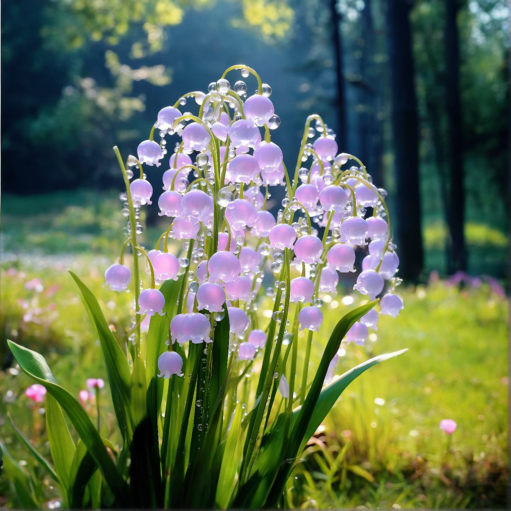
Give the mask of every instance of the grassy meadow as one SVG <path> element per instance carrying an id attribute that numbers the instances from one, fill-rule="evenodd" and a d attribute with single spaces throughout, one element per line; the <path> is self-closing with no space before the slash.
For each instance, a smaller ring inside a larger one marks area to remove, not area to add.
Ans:
<path id="1" fill-rule="evenodd" d="M 311 441 L 287 488 L 287 505 L 304 508 L 506 508 L 508 397 L 507 303 L 498 286 L 482 278 L 456 285 L 433 277 L 427 284 L 399 289 L 406 306 L 398 318 L 383 317 L 364 347 L 342 345 L 337 371 L 337 375 L 375 355 L 408 348 L 407 352 L 368 371 L 349 387 Z M 59 495 L 15 435 L 7 414 L 43 454 L 49 458 L 43 408 L 28 401 L 23 392 L 32 382 L 13 365 L 4 341 L 8 338 L 44 354 L 57 380 L 77 396 L 88 378 L 107 378 L 100 349 L 74 285 L 66 270 L 73 269 L 96 294 L 113 332 L 121 342 L 130 326 L 129 311 L 131 298 L 129 293 L 112 293 L 103 287 L 103 271 L 120 249 L 122 219 L 116 199 L 99 200 L 94 192 L 61 193 L 23 200 L 9 195 L 3 199 L 0 331 L 2 366 L 0 373 L 0 437 L 7 448 L 3 469 L 22 478 L 31 474 L 38 483 L 32 490 L 44 507 L 52 507 Z M 324 302 L 325 320 L 321 330 L 326 340 L 337 319 L 360 302 L 360 296 L 341 286 L 339 296 Z M 428 262 L 439 254 L 441 227 L 434 223 L 426 226 L 425 236 L 429 249 Z M 0 507 L 20 507 L 12 484 L 4 477 L 0 479 Z M 114 419 L 108 398 L 102 399 L 103 436 L 110 438 Z M 454 419 L 459 426 L 451 438 L 441 431 L 438 424 L 444 418 Z M 500 230 L 493 235 L 494 257 L 505 257 Z M 469 242 L 473 245 L 489 234 L 469 225 Z M 317 335 L 310 368 L 318 363 L 323 337 Z M 157 228 L 150 228 L 146 234 L 147 245 L 156 238 Z M 95 418 L 96 406 L 85 404 L 89 414 Z"/>

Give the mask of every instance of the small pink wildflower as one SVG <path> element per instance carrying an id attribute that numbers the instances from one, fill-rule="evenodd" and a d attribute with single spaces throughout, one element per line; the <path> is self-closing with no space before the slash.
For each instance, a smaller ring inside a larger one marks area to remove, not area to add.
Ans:
<path id="1" fill-rule="evenodd" d="M 457 423 L 453 420 L 449 419 L 445 419 L 440 422 L 440 429 L 442 429 L 446 434 L 451 435 L 454 433 L 457 428 Z"/>
<path id="2" fill-rule="evenodd" d="M 89 389 L 102 389 L 104 386 L 104 382 L 102 379 L 98 379 L 90 378 L 89 380 L 88 378 L 86 384 Z"/>
<path id="3" fill-rule="evenodd" d="M 44 401 L 44 397 L 46 393 L 46 389 L 43 385 L 37 384 L 33 384 L 25 390 L 25 395 L 35 403 L 41 403 Z"/>

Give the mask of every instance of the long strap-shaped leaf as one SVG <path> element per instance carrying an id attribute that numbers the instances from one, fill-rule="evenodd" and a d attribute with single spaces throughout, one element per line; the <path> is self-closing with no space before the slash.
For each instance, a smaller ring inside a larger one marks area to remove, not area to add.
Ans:
<path id="1" fill-rule="evenodd" d="M 326 417 L 342 393 L 348 385 L 364 372 L 375 365 L 381 362 L 405 353 L 408 349 L 404 349 L 392 353 L 379 355 L 352 368 L 342 375 L 337 377 L 328 385 L 323 388 L 320 395 L 299 449 L 300 452 Z M 293 424 L 296 420 L 301 410 L 300 406 L 293 411 Z"/>
<path id="2" fill-rule="evenodd" d="M 57 475 L 55 471 L 51 465 L 36 449 L 17 427 L 14 422 L 10 413 L 8 411 L 7 416 L 15 432 L 19 439 L 29 450 L 33 456 L 38 462 L 48 473 L 54 480 L 54 481 L 58 483 L 60 482 Z"/>
<path id="3" fill-rule="evenodd" d="M 69 392 L 57 384 L 53 375 L 43 356 L 8 340 L 8 345 L 21 368 L 26 374 L 44 386 L 47 390 L 58 402 L 66 412 L 83 442 L 102 473 L 105 480 L 115 495 L 119 505 L 127 507 L 131 504 L 129 487 L 122 477 L 106 449 L 101 438 L 84 409 Z"/>
<path id="4" fill-rule="evenodd" d="M 134 426 L 131 419 L 130 408 L 131 395 L 130 387 L 131 379 L 129 365 L 126 357 L 109 328 L 97 300 L 94 295 L 74 273 L 70 272 L 82 294 L 84 304 L 90 319 L 96 329 L 104 356 L 111 390 L 113 403 L 116 415 L 123 438 L 129 442 L 132 437 Z"/>

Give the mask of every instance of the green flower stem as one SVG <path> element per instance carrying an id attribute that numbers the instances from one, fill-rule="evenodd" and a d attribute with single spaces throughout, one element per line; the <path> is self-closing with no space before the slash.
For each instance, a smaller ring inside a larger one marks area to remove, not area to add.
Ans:
<path id="1" fill-rule="evenodd" d="M 188 261 L 189 263 L 184 272 L 178 299 L 178 307 L 177 314 L 181 314 L 182 310 L 183 310 L 185 290 L 188 292 L 188 288 L 187 284 L 189 271 L 190 267 L 193 250 L 194 244 L 194 240 L 190 240 L 188 249 L 187 254 Z"/>
<path id="2" fill-rule="evenodd" d="M 265 141 L 266 143 L 270 143 L 271 141 L 271 134 L 269 129 L 267 125 L 265 123 Z"/>
<path id="3" fill-rule="evenodd" d="M 295 314 L 293 323 L 292 334 L 292 343 L 291 364 L 289 376 L 289 388 L 288 409 L 288 413 L 292 414 L 294 398 L 293 399 L 295 387 L 296 372 L 298 353 L 298 332 L 299 324 L 298 317 L 302 307 L 302 303 L 298 302 L 295 308 Z"/>
<path id="4" fill-rule="evenodd" d="M 224 77 L 230 72 L 234 70 L 246 70 L 256 78 L 258 83 L 258 93 L 262 95 L 262 82 L 260 77 L 258 73 L 253 69 L 245 65 L 234 65 L 225 70 L 223 74 L 222 73 L 222 78 L 226 78 Z"/>
<path id="5" fill-rule="evenodd" d="M 245 119 L 246 118 L 244 112 L 243 104 L 243 100 L 241 98 L 237 93 L 232 90 L 229 90 L 227 94 L 230 96 L 234 97 L 237 100 L 239 108 L 239 111 L 243 119 L 244 118 Z"/>
<path id="6" fill-rule="evenodd" d="M 149 138 L 150 141 L 154 141 L 154 134 L 156 126 L 157 125 L 153 125 L 150 133 Z"/>
<path id="7" fill-rule="evenodd" d="M 194 92 L 190 92 L 183 95 L 177 100 L 173 106 L 174 108 L 178 108 L 180 106 L 180 102 L 182 99 L 186 99 L 189 97 L 205 97 L 205 96 L 204 92 L 200 91 L 192 91 Z"/>
<path id="8" fill-rule="evenodd" d="M 192 169 L 198 172 L 199 176 L 201 175 L 201 170 L 197 166 L 189 164 L 185 165 L 179 169 L 177 171 L 173 178 L 171 185 L 171 191 L 174 191 L 175 187 L 175 182 L 177 178 L 178 175 L 182 172 L 187 169 Z M 177 159 L 177 154 L 176 157 Z"/>
<path id="9" fill-rule="evenodd" d="M 292 185 L 288 171 L 286 166 L 284 162 L 282 162 L 282 165 L 284 169 L 286 182 L 286 186 L 288 191 L 289 199 L 292 200 L 294 196 L 293 186 Z M 296 175 L 294 179 L 297 179 Z"/>
<path id="10" fill-rule="evenodd" d="M 318 120 L 322 124 L 323 128 L 323 133 L 326 133 L 326 128 L 324 123 L 321 117 L 317 114 L 314 114 L 307 117 L 303 134 L 302 140 L 295 170 L 293 187 L 292 188 L 292 195 L 290 194 L 291 199 L 294 195 L 299 182 L 298 175 L 299 169 L 301 168 L 302 160 L 308 138 L 308 134 L 311 122 L 314 120 Z"/>
<path id="11" fill-rule="evenodd" d="M 136 220 L 134 207 L 130 187 L 130 183 L 127 174 L 126 169 L 119 150 L 116 145 L 113 149 L 117 157 L 118 161 L 123 177 L 125 185 L 129 210 L 129 214 L 131 230 L 131 236 L 133 248 L 133 272 L 134 276 L 133 280 L 135 299 L 135 307 L 136 313 L 135 317 L 136 325 L 136 340 L 135 347 L 136 355 L 140 355 L 140 338 L 141 340 L 139 307 L 140 286 L 139 263 L 136 248 L 138 246 L 136 234 Z"/>
<path id="12" fill-rule="evenodd" d="M 96 386 L 95 391 L 96 402 L 97 418 L 97 430 L 99 433 L 100 429 L 100 390 L 99 386 Z"/>
<path id="13" fill-rule="evenodd" d="M 348 158 L 353 160 L 357 162 L 362 169 L 363 172 L 365 177 L 367 178 L 368 174 L 366 168 L 366 167 L 360 159 L 353 155 L 346 153 L 344 153 Z"/>
<path id="14" fill-rule="evenodd" d="M 307 386 L 308 372 L 309 362 L 314 331 L 310 330 L 308 333 L 304 363 L 302 373 L 302 382 L 300 396 L 300 404 L 303 405 L 306 395 Z"/>
<path id="15" fill-rule="evenodd" d="M 286 206 L 283 212 L 282 218 L 286 221 L 286 215 L 288 211 L 290 208 L 291 204 L 298 204 L 301 208 L 306 216 L 308 222 L 309 234 L 311 234 L 312 230 L 310 215 L 306 209 L 303 205 L 303 204 L 297 201 L 293 200 Z M 287 222 L 290 226 L 293 221 L 294 217 L 295 210 L 291 210 L 292 215 L 291 216 L 290 220 Z"/>

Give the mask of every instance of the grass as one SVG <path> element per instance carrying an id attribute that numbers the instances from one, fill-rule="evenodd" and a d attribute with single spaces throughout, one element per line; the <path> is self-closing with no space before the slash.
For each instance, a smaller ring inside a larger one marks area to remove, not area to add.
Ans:
<path id="1" fill-rule="evenodd" d="M 408 348 L 409 352 L 372 369 L 350 386 L 309 445 L 288 487 L 287 503 L 293 507 L 314 508 L 368 507 L 377 508 L 506 507 L 507 363 L 507 339 L 506 302 L 486 286 L 457 288 L 436 281 L 430 285 L 399 290 L 405 301 L 405 309 L 397 319 L 382 317 L 377 331 L 365 347 L 347 346 L 339 361 L 337 374 L 377 354 Z M 112 329 L 120 339 L 129 325 L 130 294 L 113 294 L 103 287 L 103 271 L 119 248 L 122 220 L 118 201 L 106 198 L 98 207 L 96 193 L 79 192 L 25 200 L 7 196 L 3 202 L 3 253 L 0 322 L 2 369 L 0 373 L 1 417 L 10 411 L 16 422 L 42 452 L 49 457 L 43 417 L 22 394 L 32 382 L 14 366 L 5 349 L 5 337 L 44 353 L 55 375 L 75 395 L 85 387 L 86 377 L 106 377 L 101 352 L 67 269 L 73 269 L 97 295 Z M 7 420 L 0 421 L 0 436 L 24 471 L 32 471 L 41 481 L 48 500 L 57 497 L 49 482 L 36 468 L 26 449 L 17 441 Z M 346 288 L 333 301 L 325 302 L 323 334 L 326 338 L 340 316 L 359 302 Z M 488 249 L 505 251 L 500 231 L 488 235 L 484 227 L 468 227 L 472 246 Z M 441 249 L 442 227 L 426 227 L 426 240 L 431 254 Z M 447 437 L 438 427 L 442 418 L 452 418 L 459 424 L 448 450 Z M 0 482 L 0 505 L 15 506 L 14 493 L 4 477 Z M 105 398 L 102 411 L 107 435 L 114 420 L 109 403 Z M 26 289 L 26 282 L 36 277 L 42 279 L 43 292 Z M 318 361 L 319 346 L 313 347 L 312 369 Z M 156 227 L 145 234 L 150 241 L 155 239 Z"/>

